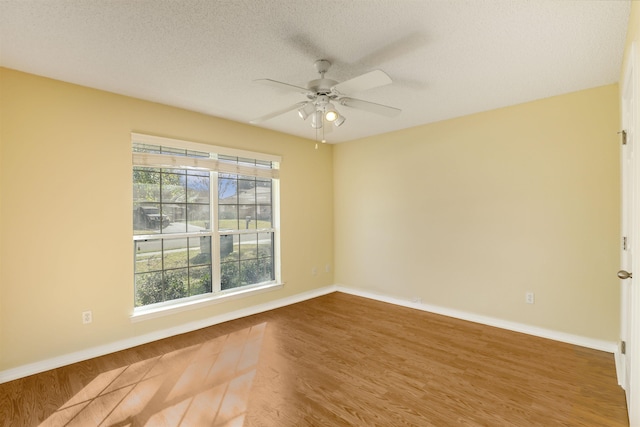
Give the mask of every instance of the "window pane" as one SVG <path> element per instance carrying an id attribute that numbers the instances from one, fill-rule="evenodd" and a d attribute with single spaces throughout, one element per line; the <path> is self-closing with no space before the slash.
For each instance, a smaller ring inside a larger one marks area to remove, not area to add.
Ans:
<path id="1" fill-rule="evenodd" d="M 157 169 L 139 168 L 133 170 L 133 202 L 160 202 L 160 174 Z"/>
<path id="2" fill-rule="evenodd" d="M 162 212 L 164 216 L 163 221 L 162 233 L 182 233 L 186 232 L 186 204 L 170 203 L 163 203 L 161 206 Z"/>
<path id="3" fill-rule="evenodd" d="M 160 153 L 160 147 L 156 145 L 152 145 L 140 143 L 134 143 L 133 146 L 133 152 L 137 152 L 156 153 Z"/>
<path id="4" fill-rule="evenodd" d="M 210 181 L 209 176 L 187 175 L 187 203 L 209 203 L 210 195 Z"/>
<path id="5" fill-rule="evenodd" d="M 267 206 L 263 205 L 256 206 L 257 223 L 257 227 L 262 229 L 265 228 L 273 228 L 272 214 L 272 210 L 271 205 Z"/>
<path id="6" fill-rule="evenodd" d="M 183 269 L 169 270 L 165 270 L 164 279 L 164 301 L 188 297 L 188 268 L 181 268 Z"/>
<path id="7" fill-rule="evenodd" d="M 238 193 L 238 199 L 239 203 L 246 204 L 255 204 L 256 202 L 255 180 L 253 179 L 250 180 L 246 179 L 238 179 L 237 183 Z"/>
<path id="8" fill-rule="evenodd" d="M 218 183 L 218 196 L 220 204 L 237 204 L 237 180 L 234 178 L 219 178 Z"/>
<path id="9" fill-rule="evenodd" d="M 272 195 L 271 197 L 272 189 L 271 182 L 270 181 L 266 182 L 256 182 L 256 203 L 270 205 L 272 201 Z"/>
<path id="10" fill-rule="evenodd" d="M 238 160 L 238 164 L 251 166 L 255 165 L 255 159 L 245 158 L 239 157 Z"/>
<path id="11" fill-rule="evenodd" d="M 185 156 L 186 155 L 186 151 L 185 149 L 169 147 L 162 146 L 161 148 L 161 152 L 165 154 L 169 154 Z"/>
<path id="12" fill-rule="evenodd" d="M 273 258 L 271 257 L 269 258 L 263 258 L 258 260 L 258 269 L 256 279 L 258 283 L 275 280 L 273 264 Z"/>
<path id="13" fill-rule="evenodd" d="M 232 260 L 238 260 L 239 258 L 239 241 L 240 235 L 220 235 L 220 258 L 221 262 L 228 262 Z"/>
<path id="14" fill-rule="evenodd" d="M 247 190 L 240 193 L 238 198 L 239 200 L 239 204 L 242 205 L 254 205 L 256 204 L 256 200 L 255 189 L 250 189 L 252 190 Z"/>
<path id="15" fill-rule="evenodd" d="M 143 241 L 135 242 L 135 273 L 142 273 L 154 271 L 162 271 L 162 246 L 160 240 L 152 240 L 148 241 Z"/>
<path id="16" fill-rule="evenodd" d="M 189 238 L 189 262 L 190 266 L 204 265 L 211 264 L 211 236 L 202 236 L 198 237 Z"/>
<path id="17" fill-rule="evenodd" d="M 159 271 L 157 272 L 138 274 L 135 275 L 135 307 L 158 303 L 164 301 L 163 282 L 163 273 Z"/>
<path id="18" fill-rule="evenodd" d="M 256 229 L 256 205 L 238 205 L 239 217 L 239 222 L 242 229 Z"/>
<path id="19" fill-rule="evenodd" d="M 175 202 L 182 203 L 186 203 L 186 186 L 185 177 L 182 175 L 174 173 L 161 173 L 161 185 L 162 191 L 161 195 L 163 203 Z"/>
<path id="20" fill-rule="evenodd" d="M 148 203 L 142 204 L 134 203 L 134 211 L 133 215 L 134 231 L 135 234 L 156 234 L 161 232 L 162 224 L 168 224 L 168 218 L 162 215 L 160 209 L 160 204 L 156 203 Z"/>
<path id="21" fill-rule="evenodd" d="M 240 238 L 240 259 L 253 259 L 257 258 L 258 242 L 257 237 L 259 236 L 256 234 L 244 234 L 239 236 Z"/>
<path id="22" fill-rule="evenodd" d="M 135 168 L 133 172 L 133 214 L 134 234 L 150 234 L 157 233 L 159 228 L 157 221 L 159 218 L 159 208 L 160 194 L 160 174 L 157 169 L 143 168 Z"/>
<path id="23" fill-rule="evenodd" d="M 197 151 L 187 150 L 187 156 L 192 157 L 196 157 L 211 158 L 210 153 Z"/>
<path id="24" fill-rule="evenodd" d="M 219 161 L 221 161 L 227 163 L 237 163 L 237 157 L 230 156 L 226 155 L 219 155 L 218 157 Z"/>
<path id="25" fill-rule="evenodd" d="M 265 260 L 249 259 L 251 260 L 240 260 L 240 280 L 241 286 L 243 286 L 260 283 L 269 280 L 270 272 L 267 270 L 268 262 L 261 262 Z"/>
<path id="26" fill-rule="evenodd" d="M 188 257 L 187 238 L 181 239 L 163 239 L 163 255 L 164 269 L 186 268 L 188 265 Z"/>
<path id="27" fill-rule="evenodd" d="M 235 261 L 233 262 L 229 262 L 221 263 L 221 290 L 224 290 L 240 286 L 239 277 L 239 262 Z"/>
<path id="28" fill-rule="evenodd" d="M 210 208 L 208 204 L 188 204 L 187 209 L 188 231 L 197 231 L 206 230 L 210 229 Z"/>
<path id="29" fill-rule="evenodd" d="M 219 230 L 237 230 L 239 226 L 238 220 L 237 205 L 220 205 L 218 211 L 218 226 Z"/>
<path id="30" fill-rule="evenodd" d="M 271 161 L 261 160 L 256 160 L 256 166 L 264 168 L 272 169 L 272 163 Z"/>
<path id="31" fill-rule="evenodd" d="M 212 291 L 211 272 L 211 266 L 204 266 L 198 267 L 190 268 L 189 273 L 189 296 L 198 295 L 206 293 L 210 293 Z"/>
<path id="32" fill-rule="evenodd" d="M 258 258 L 273 257 L 274 245 L 273 232 L 269 232 L 267 233 L 259 233 L 258 238 Z"/>

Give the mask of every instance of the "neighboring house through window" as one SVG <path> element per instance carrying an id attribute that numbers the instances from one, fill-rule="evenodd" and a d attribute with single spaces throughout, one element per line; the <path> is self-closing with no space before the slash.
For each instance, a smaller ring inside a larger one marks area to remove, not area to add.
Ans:
<path id="1" fill-rule="evenodd" d="M 193 303 L 278 284 L 280 267 L 278 229 L 278 170 L 281 159 L 277 156 L 132 133 L 133 157 L 133 232 L 135 271 L 135 288 L 134 303 L 135 311 Z"/>

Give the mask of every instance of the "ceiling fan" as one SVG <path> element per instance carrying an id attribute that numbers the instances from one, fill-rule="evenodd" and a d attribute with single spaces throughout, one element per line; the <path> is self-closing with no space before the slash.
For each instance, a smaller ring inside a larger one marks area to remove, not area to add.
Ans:
<path id="1" fill-rule="evenodd" d="M 392 83 L 391 78 L 384 72 L 380 70 L 375 70 L 350 79 L 340 83 L 324 77 L 332 64 L 327 60 L 321 59 L 314 62 L 315 67 L 321 78 L 309 81 L 306 88 L 269 79 L 259 79 L 254 82 L 290 91 L 294 91 L 305 95 L 307 100 L 273 112 L 253 120 L 249 122 L 255 124 L 263 122 L 293 110 L 298 110 L 298 116 L 304 120 L 311 117 L 311 127 L 315 129 L 323 128 L 323 123 L 332 124 L 337 127 L 341 126 L 347 119 L 336 108 L 334 103 L 342 106 L 359 109 L 389 117 L 395 117 L 402 111 L 398 108 L 353 98 L 346 95 L 382 86 Z"/>

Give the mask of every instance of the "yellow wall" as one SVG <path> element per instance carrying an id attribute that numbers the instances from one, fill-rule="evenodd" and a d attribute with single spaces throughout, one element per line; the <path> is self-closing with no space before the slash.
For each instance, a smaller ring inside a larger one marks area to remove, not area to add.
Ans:
<path id="1" fill-rule="evenodd" d="M 312 141 L 187 111 L 0 68 L 0 113 L 3 119 L 0 134 L 0 272 L 0 371 L 22 365 L 202 319 L 252 305 L 289 296 L 333 283 L 332 273 L 324 272 L 324 266 L 333 262 L 333 216 L 332 147 L 323 145 L 316 151 Z M 132 324 L 129 317 L 132 311 L 133 297 L 131 146 L 131 131 L 281 155 L 282 275 L 286 285 L 280 290 L 173 315 Z M 80 313 L 92 309 L 94 321 L 89 325 L 82 325 Z M 318 266 L 318 276 L 310 275 L 313 266 Z"/>
<path id="2" fill-rule="evenodd" d="M 618 246 L 619 236 L 618 85 L 612 85 L 360 140 L 314 150 L 314 142 L 209 116 L 0 68 L 0 371 L 190 322 L 335 283 L 392 296 L 421 299 L 426 303 L 598 339 L 617 341 L 619 335 Z M 133 286 L 130 135 L 132 131 L 281 155 L 283 290 L 131 324 Z M 82 326 L 81 311 L 93 309 L 94 323 Z M 523 303 L 526 290 L 537 294 L 534 306 Z M 335 261 L 335 278 L 323 268 Z M 313 266 L 318 267 L 318 276 L 310 275 Z"/>
<path id="3" fill-rule="evenodd" d="M 424 303 L 602 340 L 617 341 L 619 336 L 619 283 L 615 275 L 619 262 L 619 140 L 617 134 L 619 123 L 618 85 L 611 85 L 342 144 L 334 147 L 334 180 L 336 284 L 408 299 L 419 297 Z M 525 304 L 525 292 L 535 291 L 535 305 Z"/>

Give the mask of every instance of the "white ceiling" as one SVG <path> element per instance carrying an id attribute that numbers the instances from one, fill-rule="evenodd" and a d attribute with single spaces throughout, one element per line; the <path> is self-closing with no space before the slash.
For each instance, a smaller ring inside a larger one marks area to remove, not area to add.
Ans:
<path id="1" fill-rule="evenodd" d="M 321 57 L 334 63 L 326 77 L 340 82 L 375 69 L 383 69 L 395 83 L 349 96 L 402 109 L 401 115 L 393 119 L 345 107 L 338 107 L 348 121 L 327 136 L 328 142 L 341 142 L 607 84 L 618 82 L 630 7 L 629 0 L 224 0 L 0 0 L 0 66 L 183 108 L 246 123 L 255 118 L 306 99 L 303 95 L 253 83 L 255 79 L 268 78 L 301 86 L 318 77 L 312 63 Z M 259 126 L 311 139 L 317 137 L 309 122 L 302 121 L 293 110 Z"/>

